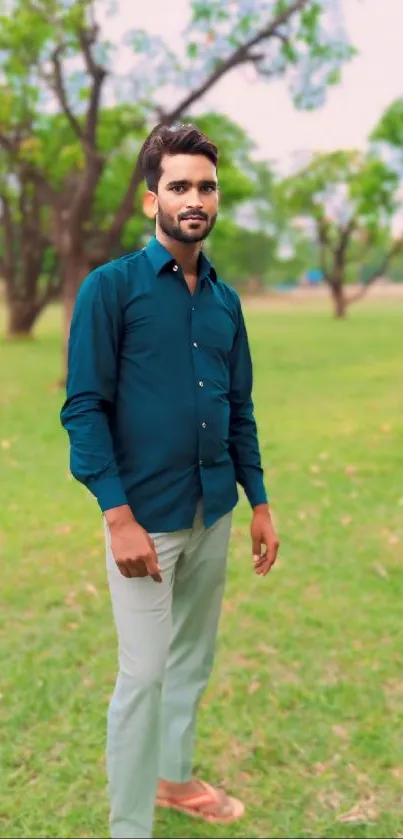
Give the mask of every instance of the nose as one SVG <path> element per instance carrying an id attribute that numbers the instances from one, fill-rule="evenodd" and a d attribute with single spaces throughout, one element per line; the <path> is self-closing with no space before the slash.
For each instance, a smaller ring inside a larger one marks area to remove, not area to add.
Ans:
<path id="1" fill-rule="evenodd" d="M 203 206 L 202 196 L 197 188 L 190 190 L 187 197 L 187 205 L 188 209 L 201 209 Z"/>

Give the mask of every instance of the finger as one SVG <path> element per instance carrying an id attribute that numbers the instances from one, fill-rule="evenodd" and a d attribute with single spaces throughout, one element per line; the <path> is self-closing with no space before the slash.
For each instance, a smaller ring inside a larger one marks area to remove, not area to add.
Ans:
<path id="1" fill-rule="evenodd" d="M 120 561 L 116 563 L 120 572 L 123 577 L 129 578 L 132 576 L 128 567 L 124 562 Z"/>
<path id="2" fill-rule="evenodd" d="M 159 564 L 157 555 L 155 550 L 153 549 L 151 553 L 148 556 L 144 557 L 144 562 L 146 566 L 148 574 L 152 577 L 157 577 L 161 580 L 161 568 Z"/>
<path id="3" fill-rule="evenodd" d="M 268 556 L 265 564 L 263 567 L 263 576 L 265 576 L 272 569 L 275 564 L 277 559 L 276 554 L 271 554 L 273 555 Z"/>

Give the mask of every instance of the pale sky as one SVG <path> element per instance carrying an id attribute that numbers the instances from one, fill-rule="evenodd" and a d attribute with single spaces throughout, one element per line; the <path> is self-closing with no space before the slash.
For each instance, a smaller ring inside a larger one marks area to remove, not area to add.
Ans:
<path id="1" fill-rule="evenodd" d="M 321 109 L 307 113 L 294 109 L 285 81 L 251 81 L 251 75 L 247 68 L 235 70 L 221 81 L 203 101 L 198 110 L 216 109 L 227 114 L 247 129 L 258 148 L 258 157 L 277 161 L 287 169 L 294 153 L 312 149 L 325 151 L 337 148 L 363 147 L 369 133 L 388 104 L 403 93 L 403 0 L 343 0 L 345 23 L 349 39 L 360 53 L 343 70 L 342 83 L 329 91 L 326 103 Z M 118 0 L 119 14 L 108 20 L 108 35 L 113 40 L 129 29 L 138 27 L 163 37 L 174 48 L 181 43 L 181 34 L 188 19 L 190 0 Z"/>

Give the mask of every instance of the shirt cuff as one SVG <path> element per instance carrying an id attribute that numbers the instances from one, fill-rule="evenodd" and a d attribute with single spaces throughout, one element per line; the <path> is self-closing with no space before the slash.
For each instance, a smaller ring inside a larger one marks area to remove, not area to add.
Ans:
<path id="1" fill-rule="evenodd" d="M 91 480 L 88 484 L 88 488 L 96 498 L 103 513 L 109 509 L 129 504 L 120 478 L 117 476 L 115 477 L 102 477 Z"/>
<path id="2" fill-rule="evenodd" d="M 268 504 L 268 498 L 264 484 L 263 478 L 263 474 L 258 474 L 244 487 L 246 495 L 251 506 L 253 508 L 261 504 Z"/>

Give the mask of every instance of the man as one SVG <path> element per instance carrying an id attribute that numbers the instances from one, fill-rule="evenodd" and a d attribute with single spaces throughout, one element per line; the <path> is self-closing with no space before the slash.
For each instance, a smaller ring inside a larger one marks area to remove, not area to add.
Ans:
<path id="1" fill-rule="evenodd" d="M 155 803 L 218 823 L 230 823 L 243 815 L 243 804 L 191 775 L 196 709 L 210 674 L 224 586 L 231 513 L 237 501 L 237 482 L 242 485 L 253 509 L 251 531 L 254 572 L 264 576 L 275 562 L 278 546 L 265 491 L 251 397 L 252 371 L 247 337 L 238 295 L 221 281 L 200 248 L 215 224 L 218 209 L 217 148 L 193 126 L 155 128 L 143 146 L 141 161 L 148 189 L 144 201 L 145 214 L 156 221 L 156 234 L 145 248 L 101 267 L 87 277 L 78 294 L 70 334 L 67 397 L 60 417 L 70 436 L 72 474 L 96 496 L 104 516 L 109 584 L 119 643 L 119 672 L 108 715 L 107 764 L 110 796 L 112 837 L 150 837 Z"/>

